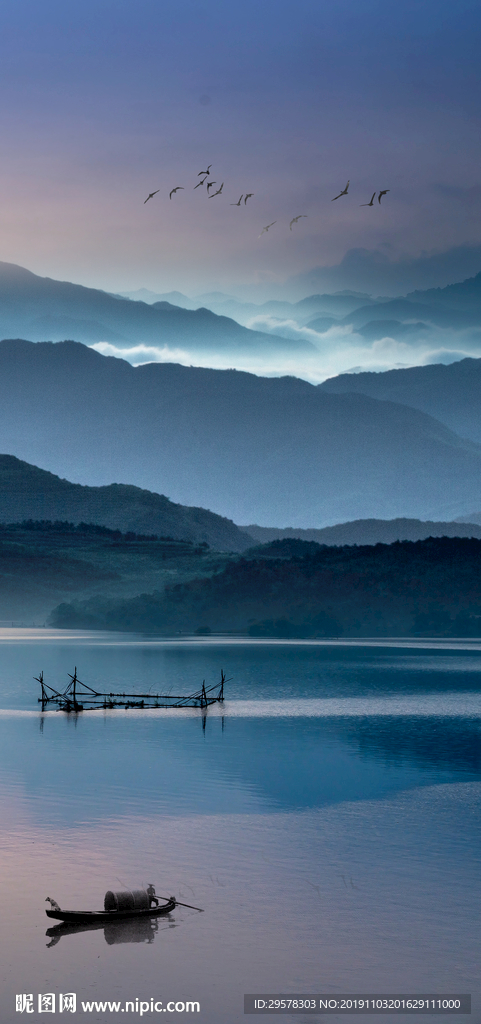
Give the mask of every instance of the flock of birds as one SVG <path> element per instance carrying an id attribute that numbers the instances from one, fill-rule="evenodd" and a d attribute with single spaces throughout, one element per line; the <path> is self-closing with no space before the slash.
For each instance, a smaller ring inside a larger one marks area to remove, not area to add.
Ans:
<path id="1" fill-rule="evenodd" d="M 209 192 L 218 182 L 214 180 L 209 180 L 212 164 L 209 164 L 206 170 L 199 172 L 197 176 L 202 179 L 197 184 L 193 186 L 194 190 L 206 184 L 207 197 L 210 199 L 222 194 L 224 186 L 224 182 L 222 182 L 219 188 L 214 192 Z M 247 200 L 253 197 L 255 193 L 243 193 L 237 202 L 229 204 L 232 206 L 240 207 L 243 201 L 245 207 Z M 344 196 L 348 195 L 350 180 L 348 180 L 344 189 L 330 201 L 334 201 Z M 307 218 L 307 215 L 298 215 L 293 217 L 289 224 L 290 232 L 294 226 L 300 219 Z M 172 200 L 172 196 L 181 190 L 185 190 L 185 186 L 176 186 L 170 190 L 169 199 Z M 261 232 L 259 238 L 278 222 L 276 220 L 263 227 Z M 378 191 L 378 203 L 381 204 L 382 197 L 388 193 L 391 189 L 386 189 Z M 162 190 L 158 189 L 148 195 L 144 201 L 144 205 Z M 374 191 L 369 202 L 359 205 L 373 207 L 376 191 Z"/>
<path id="2" fill-rule="evenodd" d="M 348 194 L 348 192 L 350 181 L 349 179 L 344 190 L 343 190 L 335 197 L 330 201 L 334 201 L 343 196 Z M 378 196 L 378 203 L 381 204 L 382 197 L 388 193 L 391 189 L 387 189 L 379 191 Z M 360 206 L 373 206 L 375 195 L 376 197 L 376 190 L 372 195 L 370 202 L 366 203 L 360 204 Z"/>

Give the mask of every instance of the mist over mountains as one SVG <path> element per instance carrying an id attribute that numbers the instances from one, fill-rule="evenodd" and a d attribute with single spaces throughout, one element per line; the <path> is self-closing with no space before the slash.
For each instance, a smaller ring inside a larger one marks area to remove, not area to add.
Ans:
<path id="1" fill-rule="evenodd" d="M 66 478 L 93 486 L 124 482 L 168 496 L 174 502 L 211 510 L 236 522 L 272 526 L 321 527 L 353 519 L 406 517 L 447 521 L 481 508 L 481 447 L 471 440 L 463 439 L 438 420 L 407 405 L 354 393 L 335 394 L 296 378 L 264 378 L 233 370 L 225 371 L 156 363 L 134 367 L 123 360 L 105 357 L 77 342 L 37 343 L 16 340 L 0 342 L 0 449 Z"/>
<path id="2" fill-rule="evenodd" d="M 41 277 L 13 264 L 0 263 L 0 337 L 23 336 L 33 341 L 62 340 L 70 336 L 87 344 L 109 342 L 120 349 L 143 345 L 165 348 L 229 353 L 269 351 L 287 348 L 285 340 L 250 331 L 227 317 L 218 317 L 208 309 L 185 310 L 164 302 L 154 307 L 141 302 L 135 302 L 94 289 Z M 315 350 L 308 340 L 299 337 L 297 351 Z"/>
<path id="3" fill-rule="evenodd" d="M 456 245 L 442 251 L 424 252 L 416 256 L 394 256 L 389 247 L 371 249 L 360 247 L 348 249 L 337 264 L 316 266 L 289 277 L 281 283 L 274 281 L 265 281 L 254 284 L 232 285 L 229 296 L 223 295 L 220 291 L 188 296 L 178 291 L 159 293 L 145 288 L 121 293 L 130 297 L 148 302 L 164 299 L 187 308 L 196 308 L 189 305 L 195 298 L 197 305 L 204 304 L 211 308 L 211 298 L 230 298 L 240 302 L 261 305 L 272 299 L 295 303 L 307 294 L 340 292 L 347 291 L 392 297 L 401 296 L 416 289 L 442 288 L 450 284 L 476 275 L 481 267 L 481 245 Z"/>
<path id="4" fill-rule="evenodd" d="M 332 293 L 321 290 L 293 301 L 287 286 L 280 296 L 258 304 L 216 291 L 190 297 L 179 291 L 163 293 L 140 289 L 126 297 L 40 277 L 12 264 L 0 265 L 0 337 L 22 337 L 33 341 L 74 339 L 97 348 L 102 354 L 123 356 L 135 365 L 148 361 L 174 362 L 226 369 L 232 366 L 259 374 L 292 374 L 316 383 L 340 373 L 361 370 L 382 370 L 400 366 L 452 362 L 465 356 L 481 356 L 481 273 L 457 284 L 415 291 L 393 298 L 345 288 Z M 475 262 L 477 250 L 466 252 L 466 264 Z"/>
<path id="5" fill-rule="evenodd" d="M 404 296 L 392 298 L 376 298 L 366 293 L 346 290 L 332 294 L 316 293 L 293 303 L 282 300 L 272 300 L 256 306 L 251 303 L 241 303 L 231 298 L 218 296 L 210 303 L 217 312 L 228 312 L 245 323 L 252 323 L 254 318 L 265 316 L 293 318 L 299 326 L 309 327 L 323 334 L 335 323 L 342 327 L 349 327 L 356 331 L 376 322 L 383 322 L 385 330 L 384 336 L 396 337 L 397 333 L 406 333 L 406 327 L 426 329 L 435 327 L 461 331 L 474 327 L 481 328 L 481 272 L 473 277 L 447 287 L 413 291 Z M 329 324 L 316 326 L 313 314 L 334 318 Z"/>
<path id="6" fill-rule="evenodd" d="M 481 276 L 479 272 L 474 277 L 442 287 L 415 290 L 394 298 L 346 288 L 330 293 L 321 290 L 293 302 L 287 286 L 283 296 L 259 303 L 216 292 L 190 298 L 179 292 L 162 295 L 144 290 L 131 294 L 132 299 L 143 296 L 157 308 L 168 300 L 188 308 L 200 302 L 220 316 L 228 316 L 248 328 L 295 343 L 301 339 L 313 345 L 316 352 L 307 354 L 295 364 L 286 360 L 286 352 L 277 351 L 275 357 L 268 356 L 261 368 L 250 362 L 236 363 L 241 368 L 264 372 L 293 372 L 315 383 L 344 371 L 374 370 L 379 371 L 405 365 L 449 363 L 470 355 L 481 356 Z M 458 252 L 459 265 L 473 267 L 479 271 L 481 253 L 475 248 Z M 442 273 L 442 267 L 434 257 L 428 261 L 432 272 L 424 276 L 427 282 L 447 277 L 449 260 Z M 307 276 L 302 289 L 326 283 L 322 275 Z M 376 280 L 376 287 L 381 289 L 383 276 Z M 408 283 L 417 279 L 413 271 Z"/>
<path id="7" fill-rule="evenodd" d="M 208 509 L 237 523 L 254 522 L 263 527 L 319 529 L 354 520 L 409 518 L 440 523 L 471 518 L 481 507 L 481 447 L 480 406 L 481 360 L 471 358 L 380 373 L 363 372 L 332 375 L 317 387 L 296 375 L 270 377 L 163 361 L 134 366 L 120 358 L 110 358 L 78 342 L 35 341 L 44 326 L 55 323 L 57 337 L 66 323 L 80 332 L 102 330 L 116 356 L 125 350 L 129 358 L 144 345 L 149 359 L 180 342 L 207 360 L 214 354 L 241 364 L 243 352 L 279 359 L 281 350 L 296 366 L 309 359 L 323 360 L 330 344 L 349 352 L 398 343 L 412 353 L 450 333 L 475 347 L 481 336 L 481 274 L 457 284 L 417 291 L 390 300 L 347 289 L 336 294 L 316 293 L 293 302 L 273 299 L 259 307 L 216 292 L 197 297 L 216 308 L 186 309 L 169 301 L 190 302 L 182 293 L 148 293 L 150 304 L 40 277 L 10 264 L 0 264 L 0 324 L 30 324 L 35 342 L 19 339 L 0 342 L 0 449 L 86 486 L 124 483 L 171 498 L 178 505 Z M 233 315 L 261 327 L 257 332 L 233 319 Z M 287 336 L 273 334 L 276 323 Z"/>
<path id="8" fill-rule="evenodd" d="M 185 309 L 198 308 L 200 303 L 204 303 L 211 310 L 221 316 L 230 316 L 246 326 L 255 317 L 270 316 L 287 318 L 291 317 L 300 325 L 306 325 L 316 313 L 334 313 L 336 318 L 341 318 L 364 304 L 376 305 L 376 300 L 366 293 L 347 291 L 330 294 L 313 294 L 292 303 L 286 299 L 271 299 L 261 304 L 243 301 L 234 297 L 220 292 L 206 293 L 191 299 L 179 292 L 174 292 L 158 295 L 141 288 L 138 293 L 127 293 L 131 299 L 138 301 L 145 295 L 145 301 L 150 303 L 154 308 L 159 308 L 166 302 L 173 303 Z"/>

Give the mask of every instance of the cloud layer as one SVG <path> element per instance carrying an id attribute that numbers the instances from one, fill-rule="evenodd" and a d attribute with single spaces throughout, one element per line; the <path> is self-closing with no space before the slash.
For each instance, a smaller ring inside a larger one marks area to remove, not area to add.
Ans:
<path id="1" fill-rule="evenodd" d="M 90 346 L 104 355 L 125 359 L 135 365 L 150 362 L 176 363 L 222 369 L 234 368 L 265 376 L 293 375 L 317 384 L 340 373 L 367 371 L 379 372 L 395 368 L 438 363 L 451 363 L 466 357 L 481 357 L 481 337 L 475 341 L 468 332 L 456 334 L 439 329 L 424 342 L 412 342 L 386 337 L 367 344 L 365 338 L 346 327 L 334 327 L 321 336 L 305 328 L 297 328 L 297 333 L 318 345 L 318 351 L 311 356 L 306 354 L 290 356 L 284 352 L 278 354 L 254 356 L 250 354 L 227 355 L 206 351 L 202 353 L 173 348 L 140 345 L 121 349 L 106 341 Z M 278 333 L 284 324 L 276 320 L 271 324 L 273 333 Z M 296 333 L 294 321 L 285 321 L 286 331 Z M 263 328 L 257 320 L 256 329 L 266 329 L 268 318 L 262 318 Z"/>

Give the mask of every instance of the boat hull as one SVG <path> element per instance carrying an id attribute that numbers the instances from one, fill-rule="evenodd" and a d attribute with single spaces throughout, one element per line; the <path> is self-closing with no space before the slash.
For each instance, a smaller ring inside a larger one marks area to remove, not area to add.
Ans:
<path id="1" fill-rule="evenodd" d="M 159 906 L 155 906 L 145 910 L 105 911 L 67 911 L 48 909 L 46 911 L 47 917 L 73 924 L 102 923 L 100 924 L 111 923 L 120 920 L 125 920 L 133 918 L 146 918 L 170 913 L 175 909 L 176 901 L 172 898 L 165 903 Z"/>

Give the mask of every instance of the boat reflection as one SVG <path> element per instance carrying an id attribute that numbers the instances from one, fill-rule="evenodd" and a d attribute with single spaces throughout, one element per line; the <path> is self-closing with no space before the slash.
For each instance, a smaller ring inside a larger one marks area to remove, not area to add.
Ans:
<path id="1" fill-rule="evenodd" d="M 122 943 L 153 943 L 155 935 L 159 928 L 159 922 L 158 918 L 140 917 L 105 923 L 101 922 L 94 922 L 90 924 L 73 924 L 62 922 L 46 930 L 46 935 L 51 939 L 47 944 L 48 948 L 57 944 L 63 936 L 94 930 L 103 930 L 105 941 L 110 945 Z M 174 926 L 170 913 L 167 918 L 170 927 Z"/>

